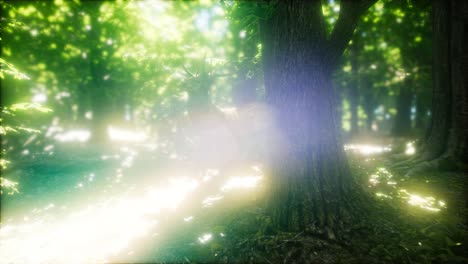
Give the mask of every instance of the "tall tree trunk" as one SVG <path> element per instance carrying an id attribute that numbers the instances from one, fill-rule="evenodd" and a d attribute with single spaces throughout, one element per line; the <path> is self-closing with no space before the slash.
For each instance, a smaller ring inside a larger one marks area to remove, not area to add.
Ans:
<path id="1" fill-rule="evenodd" d="M 291 231 L 303 230 L 307 226 L 326 232 L 329 238 L 333 238 L 352 212 L 348 198 L 354 188 L 340 138 L 339 121 L 336 117 L 336 98 L 331 85 L 331 70 L 337 65 L 334 59 L 339 58 L 346 46 L 340 43 L 348 43 L 361 10 L 346 10 L 342 5 L 342 11 L 350 17 L 348 23 L 338 22 L 339 28 L 347 24 L 353 28 L 344 30 L 351 33 L 339 35 L 348 39 L 338 41 L 332 32 L 333 45 L 328 45 L 321 10 L 321 1 L 278 1 L 271 18 L 263 24 L 264 72 L 267 103 L 273 108 L 278 137 L 270 145 L 276 149 L 270 149 L 271 189 L 269 209 L 273 224 L 279 229 Z"/>
<path id="2" fill-rule="evenodd" d="M 462 168 L 467 169 L 468 159 L 468 117 L 468 82 L 467 78 L 468 66 L 468 17 L 468 2 L 463 0 L 445 1 L 433 0 L 433 47 L 434 51 L 433 74 L 433 91 L 431 124 L 428 130 L 423 148 L 423 152 L 415 162 L 422 162 L 407 173 L 413 174 L 422 170 L 433 168 L 443 168 L 442 164 L 458 165 Z"/>
<path id="3" fill-rule="evenodd" d="M 91 29 L 88 36 L 91 48 L 89 53 L 89 68 L 90 82 L 88 82 L 87 92 L 90 97 L 90 103 L 92 111 L 91 133 L 92 131 L 91 140 L 93 144 L 104 144 L 108 142 L 107 127 L 108 105 L 108 100 L 106 92 L 107 88 L 104 81 L 104 68 L 102 54 L 99 48 L 101 30 L 101 26 L 98 20 L 100 12 L 99 9 L 101 5 L 101 2 L 90 2 L 85 4 L 91 18 Z"/>
<path id="4" fill-rule="evenodd" d="M 426 122 L 427 110 L 428 110 L 423 101 L 424 101 L 422 97 L 421 99 L 421 96 L 416 96 L 415 101 L 416 99 L 416 104 L 415 102 L 416 108 L 415 127 L 418 131 L 424 131 L 424 130 L 426 126 Z"/>
<path id="5" fill-rule="evenodd" d="M 466 166 L 468 165 L 468 76 L 468 53 L 467 49 L 468 45 L 468 5 L 467 1 L 460 1 L 452 1 L 451 32 L 450 54 L 451 62 L 450 66 L 451 72 L 452 100 L 451 111 L 451 128 L 449 132 L 447 155 L 454 158 L 458 162 L 460 162 Z"/>
<path id="6" fill-rule="evenodd" d="M 374 121 L 375 117 L 374 111 L 375 107 L 372 103 L 366 102 L 363 105 L 364 112 L 365 112 L 367 117 L 366 120 L 366 128 L 367 132 L 371 132 L 372 130 L 372 125 Z"/>
<path id="7" fill-rule="evenodd" d="M 372 125 L 375 119 L 375 114 L 374 112 L 377 106 L 377 101 L 373 87 L 372 88 L 373 85 L 370 80 L 363 79 L 360 81 L 361 95 L 362 100 L 361 103 L 362 107 L 367 117 L 366 120 L 366 128 L 367 132 L 372 132 Z"/>
<path id="8" fill-rule="evenodd" d="M 354 39 L 353 43 L 350 50 L 351 54 L 351 60 L 352 72 L 353 74 L 351 83 L 349 87 L 349 92 L 348 96 L 351 116 L 351 134 L 355 135 L 358 131 L 358 117 L 359 95 L 359 83 L 358 62 L 358 58 L 359 48 L 356 42 L 358 40 Z"/>
<path id="9" fill-rule="evenodd" d="M 412 87 L 413 83 L 412 78 L 408 77 L 404 80 L 403 88 L 402 86 L 397 97 L 397 103 L 396 107 L 397 111 L 397 114 L 395 118 L 394 125 L 392 133 L 395 136 L 408 136 L 411 131 L 411 110 L 413 95 L 413 91 Z"/>
<path id="10" fill-rule="evenodd" d="M 434 0 L 433 3 L 433 90 L 432 102 L 431 121 L 426 140 L 425 149 L 426 159 L 431 160 L 439 156 L 445 151 L 450 123 L 451 86 L 450 81 L 450 28 L 449 20 L 450 16 L 450 1 L 440 1 Z"/>

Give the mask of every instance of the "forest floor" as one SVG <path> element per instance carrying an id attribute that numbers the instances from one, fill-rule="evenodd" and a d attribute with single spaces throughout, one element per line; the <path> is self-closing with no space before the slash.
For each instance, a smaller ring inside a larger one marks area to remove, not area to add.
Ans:
<path id="1" fill-rule="evenodd" d="M 262 206 L 261 165 L 251 164 L 233 174 L 222 170 L 208 170 L 202 175 L 197 173 L 189 166 L 181 166 L 176 156 L 163 147 L 150 144 L 118 147 L 103 152 L 79 146 L 56 146 L 54 152 L 20 158 L 8 174 L 10 179 L 20 182 L 20 193 L 2 196 L 2 228 L 0 232 L 0 257 L 10 263 L 40 262 L 181 263 L 209 262 L 219 263 L 468 263 L 467 192 L 467 176 L 460 172 L 430 171 L 407 177 L 388 168 L 388 156 L 405 151 L 406 140 L 381 137 L 376 139 L 359 139 L 347 145 L 348 158 L 354 177 L 372 199 L 372 209 L 352 228 L 345 242 L 329 240 L 304 233 L 279 233 L 273 236 L 265 236 L 258 230 L 264 220 Z"/>

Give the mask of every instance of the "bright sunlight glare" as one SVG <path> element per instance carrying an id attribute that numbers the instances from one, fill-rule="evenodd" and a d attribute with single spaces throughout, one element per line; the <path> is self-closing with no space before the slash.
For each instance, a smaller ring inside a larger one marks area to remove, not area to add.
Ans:
<path id="1" fill-rule="evenodd" d="M 112 141 L 131 142 L 141 142 L 146 141 L 147 137 L 146 133 L 139 131 L 124 130 L 124 129 L 117 128 L 110 126 L 108 129 L 108 134 L 110 138 Z"/>
<path id="2" fill-rule="evenodd" d="M 414 144 L 414 142 L 408 142 L 406 145 L 405 154 L 407 155 L 411 155 L 415 154 L 416 150 Z"/>
<path id="3" fill-rule="evenodd" d="M 2 226 L 0 230 L 0 254 L 7 263 L 87 263 L 106 262 L 107 258 L 126 248 L 133 239 L 147 235 L 150 229 L 156 225 L 156 221 L 151 215 L 159 213 L 163 209 L 174 209 L 184 200 L 188 193 L 197 188 L 197 182 L 188 178 L 173 178 L 165 188 L 154 189 L 150 191 L 143 197 L 110 198 L 65 216 L 61 219 L 51 219 L 26 217 L 27 221 L 23 224 Z"/>
<path id="4" fill-rule="evenodd" d="M 343 147 L 345 151 L 352 151 L 366 156 L 369 155 L 378 154 L 391 151 L 392 150 L 390 146 L 384 146 L 365 144 L 347 144 Z"/>
<path id="5" fill-rule="evenodd" d="M 259 181 L 263 178 L 260 176 L 246 176 L 242 177 L 234 177 L 228 180 L 228 182 L 220 189 L 223 191 L 228 191 L 232 189 L 243 189 L 254 188 L 258 185 Z"/>
<path id="6" fill-rule="evenodd" d="M 158 187 L 150 187 L 142 194 L 124 194 L 119 197 L 103 198 L 97 202 L 72 212 L 64 211 L 61 216 L 47 212 L 60 209 L 54 204 L 50 204 L 40 211 L 35 210 L 32 214 L 24 216 L 21 224 L 10 221 L 0 227 L 0 254 L 6 263 L 89 263 L 108 262 L 114 256 L 129 247 L 134 239 L 146 237 L 158 225 L 157 216 L 163 213 L 167 214 L 177 209 L 201 183 L 196 179 L 184 176 L 170 177 L 166 183 Z M 228 179 L 222 186 L 223 192 L 241 188 L 250 189 L 256 187 L 262 176 L 247 176 Z M 225 196 L 217 194 L 202 201 L 203 208 L 210 205 L 220 200 Z M 212 234 L 204 234 L 198 239 L 200 243 L 206 243 L 212 238 Z M 194 216 L 184 217 L 184 222 L 190 222 Z M 217 174 L 217 170 L 209 170 L 209 174 Z"/>

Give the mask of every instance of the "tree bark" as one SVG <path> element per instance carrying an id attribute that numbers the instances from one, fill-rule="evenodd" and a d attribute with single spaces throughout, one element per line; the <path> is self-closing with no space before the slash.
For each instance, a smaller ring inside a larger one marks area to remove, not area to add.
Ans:
<path id="1" fill-rule="evenodd" d="M 350 211 L 349 197 L 354 187 L 344 153 L 339 131 L 340 123 L 336 116 L 336 96 L 331 84 L 331 71 L 334 67 L 336 60 L 345 48 L 340 45 L 331 45 L 329 41 L 334 38 L 335 43 L 340 35 L 332 34 L 333 38 L 327 39 L 319 1 L 278 1 L 271 18 L 263 23 L 262 32 L 264 49 L 263 58 L 266 95 L 266 101 L 273 109 L 278 137 L 268 145 L 276 147 L 270 150 L 270 179 L 271 195 L 269 201 L 269 210 L 274 226 L 282 230 L 293 231 L 303 230 L 308 226 L 326 233 L 329 238 L 334 238 L 342 223 L 347 221 Z M 340 29 L 353 32 L 355 24 L 350 23 L 351 29 Z M 351 36 L 344 34 L 345 42 L 348 43 Z M 350 14 L 343 8 L 342 13 Z"/>
<path id="2" fill-rule="evenodd" d="M 468 3 L 465 1 L 452 1 L 451 32 L 450 55 L 451 62 L 450 66 L 451 72 L 451 78 L 452 94 L 451 99 L 452 103 L 451 108 L 451 128 L 449 132 L 447 155 L 455 158 L 456 161 L 468 166 L 468 76 L 468 53 L 467 49 L 468 45 Z"/>

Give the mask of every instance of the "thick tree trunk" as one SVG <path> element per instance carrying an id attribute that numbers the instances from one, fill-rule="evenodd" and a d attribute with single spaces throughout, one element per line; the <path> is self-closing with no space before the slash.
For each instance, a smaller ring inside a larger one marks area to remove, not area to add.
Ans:
<path id="1" fill-rule="evenodd" d="M 468 158 L 468 116 L 468 82 L 467 78 L 468 68 L 468 19 L 468 2 L 463 0 L 445 1 L 433 0 L 433 46 L 434 50 L 432 115 L 431 124 L 428 130 L 423 148 L 423 153 L 415 160 L 422 163 L 410 170 L 407 174 L 413 174 L 422 170 L 434 168 L 444 168 L 447 163 L 452 169 L 457 166 L 467 170 Z"/>
<path id="2" fill-rule="evenodd" d="M 394 125 L 392 133 L 393 135 L 398 137 L 403 136 L 408 136 L 411 131 L 411 110 L 413 95 L 413 91 L 412 87 L 413 83 L 411 78 L 407 77 L 404 82 L 403 87 L 401 87 L 399 93 L 397 97 L 397 102 L 396 106 L 397 110 L 397 114 L 395 118 Z"/>
<path id="3" fill-rule="evenodd" d="M 452 102 L 451 109 L 451 128 L 449 132 L 447 155 L 454 158 L 457 162 L 460 162 L 466 166 L 468 165 L 468 76 L 468 2 L 459 0 L 452 2 L 451 31 L 450 56 L 451 62 L 450 66 L 451 72 L 451 78 L 452 94 L 451 98 Z"/>
<path id="4" fill-rule="evenodd" d="M 467 51 L 466 47 L 467 43 L 467 3 L 464 1 L 454 1 L 450 2 L 440 1 L 433 1 L 434 19 L 433 19 L 434 41 L 434 80 L 432 114 L 432 120 L 425 146 L 426 154 L 426 159 L 433 159 L 441 156 L 444 152 L 459 159 L 466 161 L 467 147 L 467 138 L 466 140 L 468 116 L 467 111 L 468 107 L 467 84 Z"/>
<path id="5" fill-rule="evenodd" d="M 434 53 L 433 60 L 433 77 L 432 116 L 430 126 L 427 135 L 425 146 L 426 159 L 431 160 L 441 155 L 445 151 L 450 122 L 451 87 L 450 80 L 450 47 L 449 43 L 450 33 L 450 27 L 449 23 L 450 13 L 450 1 L 439 1 L 435 0 L 433 3 L 433 47 Z"/>
<path id="6" fill-rule="evenodd" d="M 267 103 L 273 108 L 278 136 L 268 145 L 276 147 L 270 150 L 271 197 L 269 206 L 273 224 L 281 230 L 296 231 L 309 227 L 325 232 L 330 238 L 334 237 L 342 222 L 346 222 L 351 211 L 347 198 L 354 186 L 343 150 L 339 130 L 339 121 L 336 117 L 336 100 L 330 79 L 330 72 L 334 66 L 331 59 L 329 46 L 325 43 L 326 37 L 322 18 L 320 1 L 279 1 L 270 21 L 263 23 L 264 71 Z"/>

